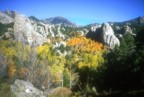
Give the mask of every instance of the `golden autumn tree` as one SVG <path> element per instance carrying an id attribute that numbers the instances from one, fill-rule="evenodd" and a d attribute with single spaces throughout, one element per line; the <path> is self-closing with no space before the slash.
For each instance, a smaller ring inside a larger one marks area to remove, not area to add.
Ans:
<path id="1" fill-rule="evenodd" d="M 78 75 L 79 73 L 79 78 L 78 87 L 81 87 L 80 91 L 82 89 L 87 92 L 87 90 L 90 90 L 94 87 L 92 87 L 88 84 L 90 83 L 94 84 L 95 80 L 97 77 L 96 73 L 99 67 L 104 63 L 104 59 L 103 56 L 106 51 L 106 47 L 102 44 L 97 42 L 90 39 L 88 39 L 85 37 L 76 37 L 72 38 L 67 41 L 67 45 L 71 47 L 72 52 L 72 56 L 70 60 L 72 61 L 68 63 L 71 64 L 77 67 Z M 75 64 L 72 64 L 73 63 Z"/>
<path id="2" fill-rule="evenodd" d="M 1 45 L 0 46 L 0 55 L 4 57 L 4 58 L 5 59 L 1 60 L 0 61 L 3 61 L 1 62 L 5 64 L 2 64 L 6 66 L 3 66 L 8 68 L 7 73 L 7 77 L 8 75 L 11 80 L 15 75 L 16 73 L 16 67 L 14 58 L 15 60 L 16 56 L 16 51 L 14 46 L 12 46 L 16 43 L 12 41 L 2 40 L 0 40 Z M 0 65 L 2 65 L 1 63 Z"/>
<path id="3" fill-rule="evenodd" d="M 79 57 L 76 59 L 79 59 L 77 63 L 78 68 L 86 67 L 91 68 L 95 68 L 96 70 L 97 66 L 98 66 L 102 63 L 104 62 L 103 56 L 102 58 L 104 52 L 106 51 L 106 47 L 100 43 L 94 41 L 90 39 L 88 39 L 85 37 L 75 37 L 67 41 L 67 45 L 73 47 L 75 52 L 77 53 Z M 73 60 L 75 60 L 74 58 Z"/>
<path id="4" fill-rule="evenodd" d="M 6 57 L 4 58 L 10 59 L 8 58 L 16 57 L 16 52 L 15 48 L 17 48 L 12 45 L 16 44 L 12 41 L 2 40 L 0 40 L 1 45 L 0 46 L 0 54 L 2 54 Z"/>
<path id="5" fill-rule="evenodd" d="M 90 39 L 88 39 L 85 37 L 75 37 L 67 41 L 67 45 L 69 46 L 73 46 L 76 50 L 81 51 L 92 52 L 96 52 L 100 51 L 104 49 L 104 46 L 100 43 L 94 41 Z"/>

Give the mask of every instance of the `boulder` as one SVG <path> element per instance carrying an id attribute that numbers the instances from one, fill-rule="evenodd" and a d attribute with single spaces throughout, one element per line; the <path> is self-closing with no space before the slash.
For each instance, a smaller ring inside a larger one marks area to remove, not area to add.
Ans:
<path id="1" fill-rule="evenodd" d="M 40 90 L 35 87 L 29 82 L 17 79 L 17 81 L 16 79 L 13 85 L 11 85 L 11 92 L 17 97 L 47 97 L 43 95 L 45 94 Z"/>
<path id="2" fill-rule="evenodd" d="M 5 32 L 4 35 L 6 38 L 7 39 L 11 37 L 10 33 L 9 32 Z"/>

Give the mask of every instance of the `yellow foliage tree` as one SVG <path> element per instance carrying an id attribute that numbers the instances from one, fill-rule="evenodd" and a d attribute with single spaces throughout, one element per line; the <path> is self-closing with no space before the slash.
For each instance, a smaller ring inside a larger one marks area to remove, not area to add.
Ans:
<path id="1" fill-rule="evenodd" d="M 103 50 L 103 48 L 105 48 L 102 44 L 94 41 L 90 39 L 88 39 L 85 37 L 75 37 L 67 41 L 67 45 L 69 46 L 73 46 L 76 50 L 83 52 L 84 51 L 91 52 L 95 52 Z"/>
<path id="2" fill-rule="evenodd" d="M 83 59 L 79 60 L 78 65 L 79 70 L 80 69 L 84 67 L 90 68 L 93 69 L 97 69 L 98 65 L 99 67 L 101 63 L 102 64 L 104 61 L 103 56 L 102 58 L 102 53 L 98 53 L 94 55 L 91 53 L 85 53 L 81 56 L 82 58 Z"/>
<path id="3" fill-rule="evenodd" d="M 52 50 L 53 50 L 51 46 L 47 44 L 44 45 L 40 46 L 39 45 L 36 49 L 37 53 L 39 58 L 40 58 L 40 63 L 43 64 L 47 64 L 46 69 L 47 67 L 50 71 L 50 72 L 52 79 L 51 78 L 52 83 L 57 84 L 55 85 L 63 84 L 63 77 L 64 65 L 66 62 L 65 58 L 61 56 L 57 56 L 55 53 L 54 54 Z"/>
<path id="4" fill-rule="evenodd" d="M 1 45 L 0 46 L 0 54 L 2 54 L 6 57 L 4 58 L 8 58 L 16 56 L 16 51 L 14 46 L 12 46 L 12 43 L 14 42 L 4 40 L 0 40 Z"/>
<path id="5" fill-rule="evenodd" d="M 75 62 L 76 58 L 77 60 L 77 65 L 79 69 L 83 68 L 84 67 L 95 69 L 99 66 L 104 62 L 103 55 L 103 54 L 106 50 L 106 47 L 100 43 L 94 41 L 90 39 L 88 39 L 85 37 L 75 37 L 67 41 L 67 45 L 73 47 L 77 54 L 78 54 L 77 58 L 76 57 L 73 57 L 73 61 Z"/>

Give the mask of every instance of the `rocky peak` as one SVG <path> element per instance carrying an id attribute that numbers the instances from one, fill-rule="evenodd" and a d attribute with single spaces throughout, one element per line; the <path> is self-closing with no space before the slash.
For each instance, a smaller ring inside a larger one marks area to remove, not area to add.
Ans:
<path id="1" fill-rule="evenodd" d="M 10 11 L 8 8 L 5 12 L 5 14 L 6 14 L 12 18 L 14 18 L 16 13 L 16 11 Z"/>
<path id="2" fill-rule="evenodd" d="M 50 18 L 43 20 L 46 24 L 47 23 L 58 25 L 61 24 L 67 26 L 77 26 L 75 24 L 71 22 L 67 19 L 63 17 L 59 16 L 57 17 Z"/>
<path id="3" fill-rule="evenodd" d="M 16 40 L 26 43 L 30 45 L 35 45 L 33 46 L 40 45 L 44 42 L 45 42 L 46 39 L 42 35 L 35 31 L 29 19 L 25 16 L 21 14 L 16 13 L 15 15 L 14 22 L 14 36 Z"/>
<path id="4" fill-rule="evenodd" d="M 0 11 L 0 23 L 5 24 L 13 23 L 14 21 L 14 19 L 6 14 L 4 12 Z"/>
<path id="5" fill-rule="evenodd" d="M 114 35 L 114 32 L 111 26 L 107 23 L 103 23 L 102 26 L 102 31 L 104 35 Z"/>
<path id="6" fill-rule="evenodd" d="M 37 18 L 33 16 L 31 16 L 28 18 L 34 22 L 39 22 L 41 21 Z"/>
<path id="7" fill-rule="evenodd" d="M 9 15 L 11 15 L 12 14 L 10 10 L 8 8 L 5 13 Z"/>
<path id="8" fill-rule="evenodd" d="M 103 38 L 103 42 L 112 49 L 116 46 L 114 45 L 118 45 L 119 47 L 120 44 L 119 40 L 114 34 L 114 32 L 112 28 L 108 23 L 106 23 L 102 24 L 102 28 L 101 26 Z"/>
<path id="9" fill-rule="evenodd" d="M 144 16 L 141 16 L 136 19 L 140 22 L 144 22 Z"/>
<path id="10" fill-rule="evenodd" d="M 86 36 L 89 38 L 93 39 L 94 40 L 102 43 L 106 45 L 111 49 L 113 49 L 117 44 L 119 47 L 120 43 L 119 40 L 114 34 L 114 32 L 112 28 L 109 24 L 110 23 L 104 23 L 95 30 L 97 31 L 92 32 L 94 31 L 89 31 Z"/>

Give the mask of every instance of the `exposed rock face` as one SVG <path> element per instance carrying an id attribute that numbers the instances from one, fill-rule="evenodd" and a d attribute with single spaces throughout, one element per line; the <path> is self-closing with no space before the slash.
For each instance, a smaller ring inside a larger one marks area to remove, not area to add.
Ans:
<path id="1" fill-rule="evenodd" d="M 27 43 L 30 45 L 35 45 L 33 46 L 40 45 L 47 40 L 46 39 L 46 38 L 34 30 L 33 26 L 32 26 L 30 21 L 26 16 L 19 14 L 15 14 L 14 25 L 14 35 L 15 39 L 22 42 Z"/>
<path id="2" fill-rule="evenodd" d="M 77 26 L 68 20 L 62 17 L 58 17 L 46 19 L 42 21 L 33 16 L 29 17 L 29 18 L 21 14 L 19 14 L 15 11 L 6 10 L 5 12 L 0 11 L 0 23 L 9 24 L 14 24 L 14 26 L 10 27 L 10 28 L 14 29 L 10 31 L 5 31 L 6 34 L 2 34 L 0 37 L 0 39 L 14 39 L 21 42 L 26 43 L 30 45 L 34 45 L 35 46 L 43 44 L 45 42 L 50 42 L 50 38 L 54 38 L 59 37 L 65 40 L 66 40 L 71 37 L 69 34 L 73 29 L 75 29 L 79 32 L 80 32 L 82 36 L 86 34 L 88 32 L 89 28 L 81 27 L 83 28 L 79 30 L 79 27 L 81 26 Z"/>
<path id="3" fill-rule="evenodd" d="M 112 49 L 116 46 L 114 45 L 118 45 L 119 47 L 120 43 L 118 39 L 114 34 L 114 32 L 110 25 L 108 23 L 104 23 L 101 28 L 102 29 L 103 41 L 106 45 L 107 45 Z"/>
<path id="4" fill-rule="evenodd" d="M 4 34 L 5 38 L 8 39 L 12 38 L 12 37 L 11 33 L 7 32 L 5 33 Z"/>
<path id="5" fill-rule="evenodd" d="M 6 14 L 0 11 L 0 23 L 4 24 L 8 24 L 14 22 L 13 18 L 12 18 Z"/>
<path id="6" fill-rule="evenodd" d="M 30 83 L 25 81 L 19 80 L 17 79 L 14 83 L 14 85 L 11 85 L 11 88 L 12 94 L 13 92 L 16 97 L 47 97 L 45 96 L 44 96 L 43 92 L 40 90 L 36 88 Z"/>
<path id="7" fill-rule="evenodd" d="M 127 25 L 128 26 L 124 26 L 123 31 L 124 29 L 124 34 L 130 33 L 131 35 L 132 33 L 132 29 Z"/>
<path id="8" fill-rule="evenodd" d="M 121 30 L 122 29 L 118 26 L 115 26 L 116 31 L 117 30 Z"/>
<path id="9" fill-rule="evenodd" d="M 103 43 L 110 47 L 112 49 L 116 46 L 114 45 L 118 45 L 119 47 L 120 43 L 118 39 L 114 34 L 114 32 L 112 28 L 108 23 L 105 23 L 99 26 L 95 27 L 96 28 L 95 31 L 92 30 L 88 32 L 89 33 L 85 36 L 99 42 Z"/>
<path id="10" fill-rule="evenodd" d="M 102 27 L 103 35 L 113 35 L 114 33 L 113 29 L 111 27 L 108 23 L 103 23 Z"/>
<path id="11" fill-rule="evenodd" d="M 16 11 L 10 11 L 8 8 L 5 12 L 5 14 L 6 14 L 12 18 L 16 17 L 15 16 Z"/>

